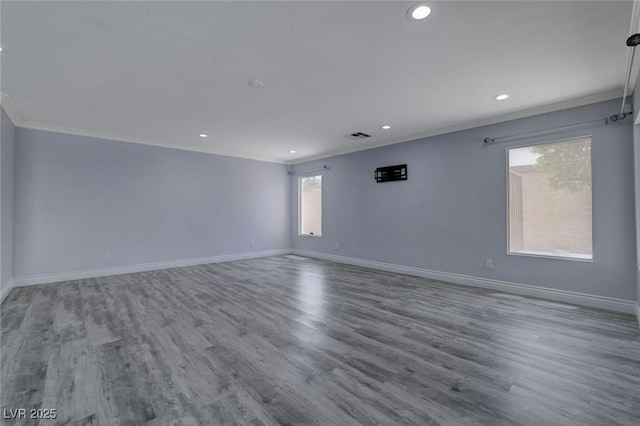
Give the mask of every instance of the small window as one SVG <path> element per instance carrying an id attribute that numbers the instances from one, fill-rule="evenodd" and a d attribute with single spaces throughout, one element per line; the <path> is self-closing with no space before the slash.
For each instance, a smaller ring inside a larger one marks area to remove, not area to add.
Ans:
<path id="1" fill-rule="evenodd" d="M 299 234 L 304 235 L 321 236 L 322 232 L 322 176 L 310 176 L 299 178 Z"/>
<path id="2" fill-rule="evenodd" d="M 593 259 L 592 244 L 592 187 L 591 164 L 591 138 L 579 138 L 543 144 L 508 149 L 508 189 L 509 253 L 536 255 L 583 259 Z"/>

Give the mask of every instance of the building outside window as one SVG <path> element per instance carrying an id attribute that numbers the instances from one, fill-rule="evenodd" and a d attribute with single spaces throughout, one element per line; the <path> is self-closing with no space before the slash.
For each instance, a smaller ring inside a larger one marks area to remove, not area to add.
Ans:
<path id="1" fill-rule="evenodd" d="M 508 161 L 509 253 L 560 257 L 582 259 L 593 259 L 592 234 L 592 187 L 591 164 L 591 138 L 586 137 L 508 149 Z"/>
<path id="2" fill-rule="evenodd" d="M 322 236 L 322 175 L 317 176 L 299 177 L 299 235 L 303 235 Z"/>

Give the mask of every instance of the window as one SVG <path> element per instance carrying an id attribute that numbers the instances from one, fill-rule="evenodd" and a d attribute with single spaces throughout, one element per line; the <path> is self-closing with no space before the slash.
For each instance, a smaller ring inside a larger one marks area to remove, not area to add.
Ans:
<path id="1" fill-rule="evenodd" d="M 549 256 L 583 259 L 592 259 L 592 188 L 591 165 L 591 141 L 589 137 L 508 149 L 508 159 L 509 253 Z"/>
<path id="2" fill-rule="evenodd" d="M 299 177 L 299 235 L 306 235 L 321 236 L 322 232 L 322 176 Z"/>

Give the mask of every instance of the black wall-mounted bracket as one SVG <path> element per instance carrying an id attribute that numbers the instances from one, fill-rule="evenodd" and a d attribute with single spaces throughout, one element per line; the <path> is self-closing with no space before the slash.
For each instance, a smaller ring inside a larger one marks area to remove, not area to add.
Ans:
<path id="1" fill-rule="evenodd" d="M 374 178 L 378 183 L 383 182 L 394 181 L 407 180 L 407 164 L 400 164 L 402 165 L 397 165 L 377 168 L 374 173 Z"/>

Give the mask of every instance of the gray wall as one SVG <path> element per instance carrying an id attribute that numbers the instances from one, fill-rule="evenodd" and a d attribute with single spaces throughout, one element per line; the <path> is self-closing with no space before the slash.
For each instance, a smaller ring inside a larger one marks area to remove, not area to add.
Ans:
<path id="1" fill-rule="evenodd" d="M 637 288 L 636 301 L 640 306 L 640 124 L 636 124 L 633 129 L 634 143 L 634 148 L 635 194 L 636 233 L 636 251 L 637 255 L 636 284 Z M 640 95 L 638 95 L 633 98 L 634 123 L 639 122 L 640 112 Z M 635 88 L 640 88 L 640 76 L 636 82 Z M 640 321 L 640 317 L 638 317 L 638 321 Z"/>
<path id="2" fill-rule="evenodd" d="M 637 255 L 636 284 L 637 288 L 636 301 L 640 306 L 640 125 L 634 125 L 634 157 L 635 179 L 635 203 L 636 225 L 636 249 Z M 640 318 L 638 318 L 639 322 Z"/>
<path id="3" fill-rule="evenodd" d="M 15 129 L 12 123 L 4 111 L 2 109 L 0 128 L 1 133 L 0 138 L 0 295 L 4 294 L 4 292 L 13 276 L 12 264 L 13 262 L 13 226 L 14 192 L 14 165 L 15 143 Z"/>
<path id="4" fill-rule="evenodd" d="M 426 269 L 630 300 L 636 299 L 636 275 L 632 124 L 630 120 L 616 123 L 485 147 L 481 141 L 486 137 L 496 137 L 538 130 L 606 117 L 620 109 L 617 100 L 419 140 L 296 165 L 296 170 L 327 164 L 332 168 L 323 173 L 323 234 L 322 238 L 298 236 L 295 219 L 291 226 L 293 248 Z M 506 148 L 519 145 L 592 134 L 594 262 L 589 262 L 507 255 Z M 408 182 L 375 183 L 372 176 L 376 167 L 408 163 Z M 297 211 L 297 181 L 293 177 L 291 212 L 294 219 Z M 485 257 L 494 259 L 495 269 L 485 270 Z"/>
<path id="5" fill-rule="evenodd" d="M 285 165 L 218 156 L 200 153 L 18 128 L 16 140 L 14 278 L 130 265 L 286 248 L 290 246 L 288 201 L 290 182 Z M 102 251 L 110 251 L 110 259 L 102 260 Z M 255 246 L 250 248 L 249 239 L 255 240 Z"/>

